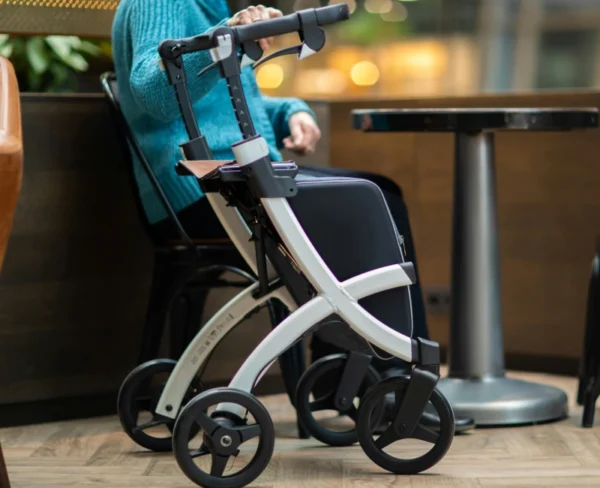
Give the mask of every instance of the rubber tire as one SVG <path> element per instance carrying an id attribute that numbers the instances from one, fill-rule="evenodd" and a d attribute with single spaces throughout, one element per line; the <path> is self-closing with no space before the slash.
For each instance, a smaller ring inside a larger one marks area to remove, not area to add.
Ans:
<path id="1" fill-rule="evenodd" d="M 342 369 L 346 363 L 348 355 L 343 354 L 324 357 L 316 361 L 305 371 L 298 384 L 296 392 L 296 406 L 298 418 L 310 435 L 324 444 L 335 447 L 344 447 L 353 445 L 358 442 L 358 436 L 356 428 L 348 431 L 340 432 L 331 431 L 322 426 L 315 418 L 310 408 L 309 397 L 315 384 L 319 381 L 319 378 L 336 369 Z M 373 366 L 369 366 L 365 379 L 367 383 L 364 392 L 381 381 L 381 377 Z M 380 413 L 373 428 L 378 425 L 383 415 L 384 409 L 381 403 Z"/>
<path id="2" fill-rule="evenodd" d="M 422 456 L 408 460 L 396 458 L 377 448 L 371 430 L 363 427 L 369 423 L 371 410 L 383 400 L 386 394 L 401 390 L 406 391 L 409 383 L 409 378 L 393 377 L 383 381 L 368 392 L 359 410 L 358 431 L 359 442 L 364 452 L 375 464 L 392 473 L 399 475 L 412 475 L 426 471 L 436 464 L 446 455 L 453 441 L 455 428 L 455 420 L 453 410 L 444 396 L 435 388 L 431 394 L 430 401 L 437 413 L 441 422 L 438 441 L 434 444 L 432 449 Z"/>
<path id="3" fill-rule="evenodd" d="M 187 477 L 197 485 L 207 488 L 239 488 L 249 485 L 260 476 L 269 464 L 274 450 L 275 436 L 275 431 L 271 417 L 265 407 L 253 396 L 243 391 L 227 388 L 218 388 L 202 392 L 189 402 L 182 410 L 176 422 L 173 437 L 173 449 L 178 465 Z M 203 471 L 197 466 L 189 455 L 189 448 L 190 430 L 196 425 L 195 420 L 199 413 L 221 403 L 229 403 L 241 406 L 249 411 L 261 427 L 261 433 L 258 448 L 250 464 L 237 474 L 233 476 L 218 478 Z"/>
<path id="4" fill-rule="evenodd" d="M 128 436 L 141 447 L 156 452 L 168 452 L 172 450 L 172 437 L 156 438 L 147 434 L 142 431 L 138 432 L 132 431 L 137 425 L 135 417 L 135 413 L 132 408 L 134 399 L 140 388 L 146 380 L 157 374 L 166 373 L 171 374 L 177 363 L 176 361 L 169 359 L 156 359 L 139 365 L 131 371 L 122 384 L 118 395 L 117 406 L 118 416 L 123 429 Z M 175 420 L 171 422 L 166 423 L 166 426 L 172 433 L 174 428 Z"/>

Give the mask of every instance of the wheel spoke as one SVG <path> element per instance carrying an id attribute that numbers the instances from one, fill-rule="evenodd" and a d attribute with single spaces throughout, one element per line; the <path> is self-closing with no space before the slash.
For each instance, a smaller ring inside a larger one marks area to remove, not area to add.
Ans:
<path id="1" fill-rule="evenodd" d="M 222 477 L 225 471 L 229 458 L 229 456 L 220 456 L 213 453 L 212 456 L 211 476 Z"/>
<path id="2" fill-rule="evenodd" d="M 198 449 L 189 453 L 191 457 L 191 458 L 195 458 L 210 454 L 210 451 L 203 445 Z"/>
<path id="3" fill-rule="evenodd" d="M 140 425 L 135 427 L 133 430 L 134 433 L 138 433 L 145 430 L 150 428 L 155 427 L 162 425 L 166 425 L 169 421 L 162 419 L 154 419 L 151 421 Z"/>
<path id="4" fill-rule="evenodd" d="M 209 435 L 211 435 L 220 427 L 215 420 L 208 416 L 205 412 L 201 412 L 194 421 Z"/>
<path id="5" fill-rule="evenodd" d="M 375 442 L 376 447 L 381 450 L 384 449 L 397 440 L 399 440 L 399 436 L 394 431 L 393 425 L 390 426 Z"/>
<path id="6" fill-rule="evenodd" d="M 411 437 L 417 439 L 434 444 L 439 440 L 439 434 L 421 425 L 417 425 Z"/>
<path id="7" fill-rule="evenodd" d="M 310 408 L 312 412 L 327 410 L 334 410 L 333 401 L 333 395 L 331 394 L 314 401 L 309 404 Z"/>
<path id="8" fill-rule="evenodd" d="M 151 411 L 151 401 L 150 397 L 147 397 L 143 398 L 139 398 L 135 400 L 135 407 L 138 413 L 139 412 L 147 412 Z"/>
<path id="9" fill-rule="evenodd" d="M 245 426 L 237 429 L 239 433 L 240 437 L 242 443 L 246 442 L 256 437 L 260 436 L 261 432 L 260 424 L 254 424 L 249 426 Z"/>

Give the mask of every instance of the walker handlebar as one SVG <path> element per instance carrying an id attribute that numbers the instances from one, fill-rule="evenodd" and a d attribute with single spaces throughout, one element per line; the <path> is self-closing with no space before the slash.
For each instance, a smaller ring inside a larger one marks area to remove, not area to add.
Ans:
<path id="1" fill-rule="evenodd" d="M 316 25 L 323 26 L 332 24 L 349 19 L 350 14 L 349 7 L 345 4 L 338 4 L 320 8 L 309 9 L 280 17 L 233 28 L 239 43 L 250 41 L 257 41 L 264 38 L 273 37 L 300 31 L 302 27 L 301 17 L 309 12 L 313 11 L 316 18 Z"/>
<path id="2" fill-rule="evenodd" d="M 345 4 L 336 4 L 330 6 L 299 11 L 289 15 L 257 22 L 253 24 L 228 28 L 233 32 L 234 42 L 238 45 L 247 42 L 257 41 L 264 38 L 273 37 L 296 32 L 301 33 L 306 27 L 306 19 L 314 18 L 313 26 L 322 26 L 329 25 L 349 19 L 350 14 L 349 7 Z M 213 33 L 176 40 L 165 40 L 159 47 L 160 56 L 165 59 L 175 59 L 182 55 L 214 48 L 219 44 L 214 34 L 219 34 L 219 28 Z"/>

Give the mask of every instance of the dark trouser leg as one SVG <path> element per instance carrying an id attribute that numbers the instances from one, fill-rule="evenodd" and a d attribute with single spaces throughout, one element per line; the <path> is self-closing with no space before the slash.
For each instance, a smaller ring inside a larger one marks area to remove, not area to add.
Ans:
<path id="1" fill-rule="evenodd" d="M 152 283 L 148 306 L 142 336 L 141 346 L 138 360 L 138 364 L 151 360 L 156 359 L 159 355 L 160 346 L 170 309 L 176 272 L 172 265 L 169 253 L 165 252 L 155 252 L 154 266 Z"/>

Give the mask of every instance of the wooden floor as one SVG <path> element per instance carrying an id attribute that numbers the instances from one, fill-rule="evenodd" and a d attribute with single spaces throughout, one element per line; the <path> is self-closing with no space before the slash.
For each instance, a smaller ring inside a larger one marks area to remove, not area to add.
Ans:
<path id="1" fill-rule="evenodd" d="M 478 430 L 469 435 L 456 437 L 448 455 L 428 473 L 419 476 L 397 477 L 387 474 L 371 463 L 358 446 L 346 449 L 323 447 L 313 440 L 301 441 L 296 439 L 293 412 L 285 396 L 263 398 L 274 419 L 277 430 L 276 450 L 270 465 L 254 486 L 301 487 L 460 487 L 600 487 L 600 426 L 585 430 L 579 427 L 580 409 L 572 404 L 576 385 L 575 379 L 532 375 L 513 375 L 553 384 L 567 390 L 571 401 L 571 417 L 559 423 L 519 428 Z M 86 487 L 170 488 L 194 486 L 178 469 L 172 455 L 142 452 L 122 433 L 117 418 L 110 417 L 83 421 L 66 422 L 0 430 L 0 435 L 13 488 Z"/>

